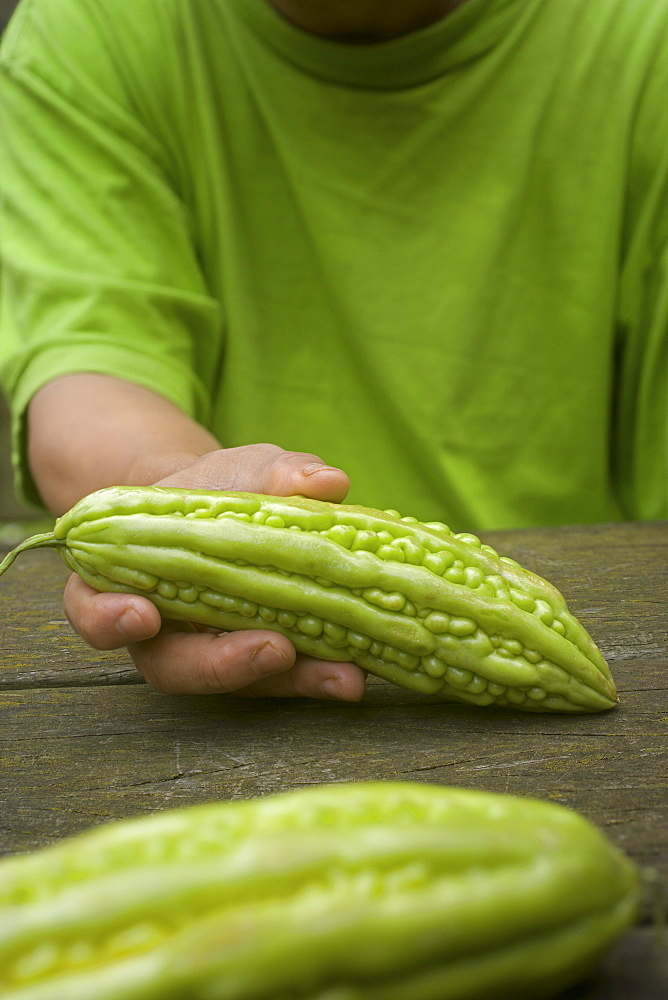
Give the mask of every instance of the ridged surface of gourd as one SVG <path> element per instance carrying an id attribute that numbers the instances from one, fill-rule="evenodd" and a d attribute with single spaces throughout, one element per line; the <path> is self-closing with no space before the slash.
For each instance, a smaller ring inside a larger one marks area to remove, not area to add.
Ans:
<path id="1" fill-rule="evenodd" d="M 92 493 L 56 522 L 53 539 L 42 544 L 57 544 L 67 564 L 97 590 L 128 591 L 148 596 L 165 617 L 188 620 L 228 630 L 270 628 L 288 637 L 299 651 L 325 659 L 350 661 L 401 686 L 448 699 L 534 711 L 589 712 L 610 709 L 616 702 L 615 686 L 604 658 L 580 623 L 571 615 L 561 594 L 544 580 L 486 546 L 474 534 L 453 534 L 446 526 L 358 506 L 256 494 L 117 487 Z"/>
<path id="2" fill-rule="evenodd" d="M 550 996 L 577 980 L 636 916 L 641 888 L 634 865 L 579 815 L 553 803 L 426 784 L 369 782 L 319 786 L 248 801 L 197 806 L 105 826 L 39 851 L 0 862 L 0 996 L 5 1000 L 303 1000 L 467 1000 Z"/>

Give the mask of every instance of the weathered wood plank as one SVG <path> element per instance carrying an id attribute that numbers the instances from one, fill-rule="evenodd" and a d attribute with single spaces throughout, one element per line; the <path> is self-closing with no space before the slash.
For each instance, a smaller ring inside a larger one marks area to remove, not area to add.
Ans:
<path id="1" fill-rule="evenodd" d="M 380 688 L 363 704 L 163 696 L 143 686 L 4 692 L 0 700 L 0 851 L 25 851 L 101 822 L 198 802 L 252 797 L 312 783 L 370 779 L 428 781 L 552 799 L 578 810 L 608 831 L 612 839 L 665 883 L 668 872 L 668 747 L 663 734 L 617 734 L 597 725 L 599 717 L 546 719 L 514 713 L 512 719 L 462 706 L 441 707 L 411 698 L 388 699 Z"/>
<path id="2" fill-rule="evenodd" d="M 647 926 L 633 929 L 610 950 L 594 973 L 560 1000 L 664 1000 L 668 983 L 664 896 L 668 851 L 666 740 L 655 732 L 641 735 L 610 733 L 607 726 L 583 731 L 582 724 L 602 717 L 547 719 L 513 713 L 512 726 L 500 711 L 487 715 L 467 706 L 448 706 L 448 713 L 413 696 L 377 684 L 364 704 L 162 696 L 144 686 L 69 688 L 3 692 L 0 701 L 0 853 L 26 851 L 108 821 L 201 802 L 246 798 L 319 782 L 374 779 L 427 781 L 551 799 L 578 810 L 602 828 L 654 879 L 642 916 Z M 662 914 L 664 926 L 648 926 Z"/>
<path id="3" fill-rule="evenodd" d="M 312 783 L 358 779 L 421 780 L 549 798 L 577 809 L 608 832 L 655 880 L 644 909 L 644 921 L 666 911 L 664 888 L 668 871 L 667 756 L 666 727 L 668 524 L 567 528 L 488 535 L 484 539 L 557 584 L 611 663 L 620 694 L 619 709 L 593 716 L 544 716 L 439 703 L 371 679 L 363 704 L 159 696 L 144 685 L 124 653 L 95 653 L 73 634 L 63 617 L 59 595 L 67 573 L 55 553 L 34 553 L 19 561 L 0 583 L 0 611 L 4 625 L 0 643 L 0 853 L 29 850 L 101 822 L 192 803 L 254 796 Z M 623 938 L 594 977 L 562 1000 L 659 1000 L 668 990 L 664 951 L 659 954 L 656 938 L 642 928 Z"/>
<path id="4" fill-rule="evenodd" d="M 92 650 L 71 628 L 64 615 L 62 605 L 62 591 L 69 572 L 56 552 L 44 550 L 28 553 L 17 560 L 0 580 L 0 688 L 29 688 L 34 686 L 95 684 L 140 683 L 142 679 L 126 653 L 111 653 Z"/>
<path id="5" fill-rule="evenodd" d="M 557 1000 L 664 1000 L 668 994 L 668 933 L 665 929 L 641 927 L 630 929 L 602 959 L 596 971 L 585 981 L 576 987 L 561 994 Z"/>

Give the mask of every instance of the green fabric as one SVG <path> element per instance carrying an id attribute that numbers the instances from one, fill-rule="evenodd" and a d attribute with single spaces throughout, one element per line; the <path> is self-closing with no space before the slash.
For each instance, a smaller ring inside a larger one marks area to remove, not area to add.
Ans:
<path id="1" fill-rule="evenodd" d="M 349 500 L 448 522 L 457 530 L 668 517 L 668 113 L 668 0 L 469 0 L 435 26 L 377 46 L 341 45 L 301 32 L 261 0 L 23 0 L 2 46 L 2 374 L 14 411 L 16 459 L 26 497 L 36 499 L 26 467 L 23 412 L 34 390 L 54 376 L 77 370 L 111 373 L 160 391 L 212 429 L 225 446 L 269 440 L 293 450 L 312 451 L 352 476 Z"/>

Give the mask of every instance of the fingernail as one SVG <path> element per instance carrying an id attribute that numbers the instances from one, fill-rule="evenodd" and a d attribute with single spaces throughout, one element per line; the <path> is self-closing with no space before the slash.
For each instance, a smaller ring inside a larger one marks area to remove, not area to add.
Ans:
<path id="1" fill-rule="evenodd" d="M 121 635 L 129 639 L 133 639 L 145 637 L 147 632 L 146 627 L 141 617 L 135 608 L 130 606 L 120 615 L 116 622 L 116 626 Z"/>
<path id="2" fill-rule="evenodd" d="M 341 699 L 341 686 L 338 678 L 327 678 L 321 683 L 320 688 L 321 692 L 324 697 Z"/>
<path id="3" fill-rule="evenodd" d="M 302 468 L 302 475 L 308 476 L 321 471 L 339 471 L 336 468 L 319 463 L 310 463 Z"/>
<path id="4" fill-rule="evenodd" d="M 280 667 L 287 669 L 287 665 L 284 657 L 280 650 L 276 649 L 271 642 L 268 641 L 258 648 L 252 653 L 251 658 L 256 666 L 262 670 L 274 670 Z"/>

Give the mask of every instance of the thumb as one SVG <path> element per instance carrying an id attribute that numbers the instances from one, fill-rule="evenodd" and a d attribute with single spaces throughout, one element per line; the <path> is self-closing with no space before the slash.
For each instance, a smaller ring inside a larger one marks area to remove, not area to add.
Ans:
<path id="1" fill-rule="evenodd" d="M 327 464 L 315 454 L 277 450 L 269 458 L 262 470 L 259 480 L 261 484 L 257 491 L 280 496 L 300 495 L 313 499 L 318 499 L 337 503 L 344 500 L 350 488 L 350 479 L 342 469 Z"/>

